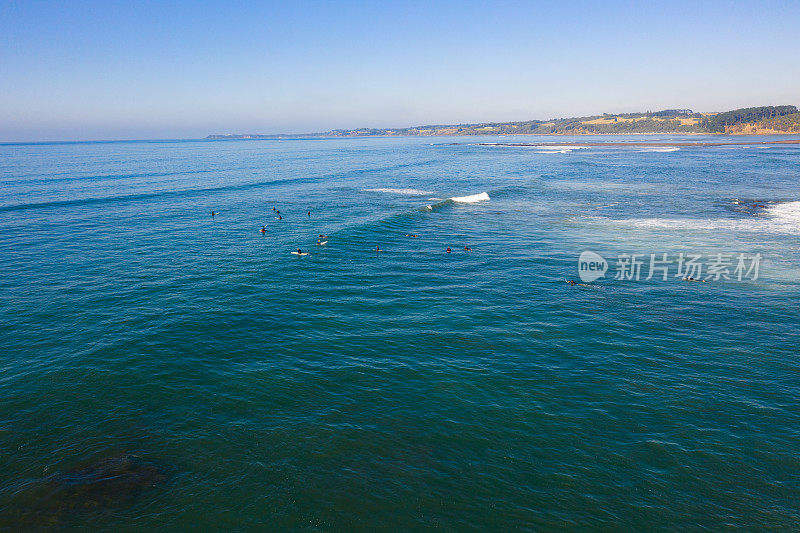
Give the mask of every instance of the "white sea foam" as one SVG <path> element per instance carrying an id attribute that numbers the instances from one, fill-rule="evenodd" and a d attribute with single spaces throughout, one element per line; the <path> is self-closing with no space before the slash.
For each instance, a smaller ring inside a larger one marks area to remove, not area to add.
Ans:
<path id="1" fill-rule="evenodd" d="M 556 180 L 546 180 L 545 185 L 550 188 L 576 190 L 581 190 L 597 192 L 612 192 L 623 191 L 629 193 L 643 193 L 647 191 L 659 191 L 663 190 L 663 186 L 650 183 L 644 183 L 640 182 L 634 183 L 628 183 L 601 181 L 577 180 L 570 179 L 566 180 L 560 179 Z"/>
<path id="2" fill-rule="evenodd" d="M 573 150 L 587 149 L 591 148 L 587 146 L 573 145 L 542 145 L 535 147 L 537 148 L 549 150 Z"/>
<path id="3" fill-rule="evenodd" d="M 559 153 L 563 154 L 568 153 L 574 150 L 589 149 L 589 146 L 567 145 L 537 145 L 533 144 L 529 145 L 520 144 L 498 143 L 481 143 L 481 146 L 488 146 L 502 148 L 526 148 L 534 150 L 536 153 L 549 154 Z"/>
<path id="4" fill-rule="evenodd" d="M 386 193 L 403 195 L 420 196 L 429 195 L 433 192 L 410 188 L 374 188 L 372 189 L 363 189 L 364 192 L 369 192 Z"/>
<path id="5" fill-rule="evenodd" d="M 800 201 L 795 201 L 776 204 L 767 208 L 767 213 L 771 218 L 780 223 L 793 226 L 800 231 Z"/>
<path id="6" fill-rule="evenodd" d="M 727 219 L 703 219 L 691 218 L 679 219 L 657 218 L 646 218 L 642 219 L 619 219 L 614 221 L 619 224 L 638 228 L 651 229 L 662 229 L 686 231 L 707 231 L 736 230 L 755 229 L 752 224 L 748 224 L 741 220 Z"/>
<path id="7" fill-rule="evenodd" d="M 615 219 L 600 217 L 580 217 L 585 221 L 605 223 L 617 226 L 657 230 L 669 230 L 683 232 L 710 231 L 722 231 L 749 232 L 800 235 L 800 201 L 795 201 L 776 204 L 766 209 L 764 216 L 752 216 L 745 218 L 679 218 L 675 219 L 665 218 Z"/>
<path id="8" fill-rule="evenodd" d="M 561 154 L 565 154 L 575 150 L 587 149 L 590 148 L 586 146 L 564 145 L 547 145 L 545 146 L 533 146 L 537 153 L 548 154 L 553 154 L 557 153 Z"/>
<path id="9" fill-rule="evenodd" d="M 638 150 L 638 152 L 646 153 L 650 152 L 657 153 L 666 153 L 679 151 L 681 149 L 678 147 L 655 147 L 653 148 L 646 148 Z"/>
<path id="10" fill-rule="evenodd" d="M 453 202 L 464 203 L 476 203 L 482 201 L 486 201 L 491 200 L 487 192 L 482 192 L 477 194 L 467 196 L 459 197 L 454 197 L 450 198 Z"/>

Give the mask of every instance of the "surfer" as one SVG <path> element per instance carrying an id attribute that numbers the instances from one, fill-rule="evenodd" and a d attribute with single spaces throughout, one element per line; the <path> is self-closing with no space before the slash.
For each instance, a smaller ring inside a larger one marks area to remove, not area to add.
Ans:
<path id="1" fill-rule="evenodd" d="M 465 246 L 464 249 L 466 251 L 472 251 L 472 248 L 470 247 Z"/>
<path id="2" fill-rule="evenodd" d="M 276 207 L 273 207 L 273 211 L 276 212 Z"/>
<path id="3" fill-rule="evenodd" d="M 691 276 L 687 277 L 682 279 L 685 281 L 694 282 L 706 282 L 706 280 L 701 280 L 694 278 Z"/>
<path id="4" fill-rule="evenodd" d="M 297 251 L 297 255 L 302 255 L 302 252 L 300 248 L 298 248 Z"/>
<path id="5" fill-rule="evenodd" d="M 419 236 L 416 234 L 405 234 L 406 237 L 416 238 Z"/>
<path id="6" fill-rule="evenodd" d="M 451 253 L 452 249 L 451 251 L 451 247 L 448 246 L 446 250 L 446 253 Z"/>
<path id="7" fill-rule="evenodd" d="M 261 233 L 265 233 L 266 229 L 265 230 L 265 226 L 261 226 L 263 227 L 259 230 Z"/>
<path id="8" fill-rule="evenodd" d="M 382 251 L 379 246 L 376 246 L 376 252 L 380 252 Z"/>
<path id="9" fill-rule="evenodd" d="M 279 220 L 282 220 L 282 216 L 280 214 L 278 217 Z"/>
<path id="10" fill-rule="evenodd" d="M 578 283 L 573 280 L 564 280 L 565 282 L 571 286 L 591 287 L 591 285 L 583 283 Z"/>
<path id="11" fill-rule="evenodd" d="M 211 214 L 212 217 L 216 216 L 215 215 L 215 213 L 212 209 Z"/>
<path id="12" fill-rule="evenodd" d="M 311 215 L 310 211 L 308 211 L 308 217 L 312 216 Z"/>

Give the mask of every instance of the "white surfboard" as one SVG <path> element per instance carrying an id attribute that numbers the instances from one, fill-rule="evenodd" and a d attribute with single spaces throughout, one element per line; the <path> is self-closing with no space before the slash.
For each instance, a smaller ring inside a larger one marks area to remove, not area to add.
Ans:
<path id="1" fill-rule="evenodd" d="M 324 241 L 316 243 L 318 245 L 326 245 L 328 241 Z"/>
<path id="2" fill-rule="evenodd" d="M 305 256 L 310 254 L 306 252 L 304 252 L 300 253 L 296 251 L 293 251 L 289 253 L 300 256 Z"/>

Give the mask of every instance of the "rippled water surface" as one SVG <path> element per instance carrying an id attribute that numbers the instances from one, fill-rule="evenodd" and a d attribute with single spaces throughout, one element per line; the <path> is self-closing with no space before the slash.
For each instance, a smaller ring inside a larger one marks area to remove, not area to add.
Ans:
<path id="1" fill-rule="evenodd" d="M 666 149 L 478 146 L 470 143 L 500 138 L 364 139 L 83 143 L 0 146 L 0 499 L 0 528 L 53 528 L 392 530 L 431 529 L 797 528 L 800 496 L 800 317 L 800 146 L 731 146 Z M 615 281 L 613 271 L 619 254 L 652 254 L 762 254 L 758 278 L 688 283 L 677 277 Z M 577 258 L 586 249 L 609 260 L 609 274 L 588 286 L 568 286 L 564 279 L 578 279 Z"/>

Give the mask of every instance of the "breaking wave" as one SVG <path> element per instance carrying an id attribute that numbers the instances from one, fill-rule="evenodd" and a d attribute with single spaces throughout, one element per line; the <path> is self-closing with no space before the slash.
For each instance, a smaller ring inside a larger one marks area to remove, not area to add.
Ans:
<path id="1" fill-rule="evenodd" d="M 450 198 L 453 202 L 464 203 L 476 203 L 482 201 L 486 201 L 491 200 L 487 192 L 482 192 L 477 194 L 459 197 L 454 197 Z"/>
<path id="2" fill-rule="evenodd" d="M 449 205 L 456 203 L 462 203 L 471 204 L 491 200 L 487 192 L 482 192 L 476 194 L 458 197 L 452 197 L 435 204 L 425 206 L 424 210 L 430 211 Z"/>

